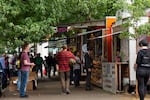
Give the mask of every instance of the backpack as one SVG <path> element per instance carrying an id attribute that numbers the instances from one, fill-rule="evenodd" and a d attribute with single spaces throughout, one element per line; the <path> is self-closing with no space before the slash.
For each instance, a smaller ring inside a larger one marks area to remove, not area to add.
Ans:
<path id="1" fill-rule="evenodd" d="M 17 66 L 16 67 L 17 69 L 21 69 L 21 60 L 19 58 L 16 63 Z"/>
<path id="2" fill-rule="evenodd" d="M 142 54 L 141 67 L 149 67 L 150 69 L 150 49 L 146 49 L 148 50 L 143 50 Z"/>
<path id="3" fill-rule="evenodd" d="M 18 58 L 16 62 L 16 67 L 17 69 L 21 69 L 21 56 L 22 52 L 20 52 Z"/>

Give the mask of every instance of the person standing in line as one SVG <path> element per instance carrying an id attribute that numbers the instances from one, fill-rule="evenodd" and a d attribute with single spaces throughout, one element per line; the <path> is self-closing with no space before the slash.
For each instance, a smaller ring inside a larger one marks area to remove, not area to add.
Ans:
<path id="1" fill-rule="evenodd" d="M 93 54 L 92 49 L 88 49 L 88 52 L 85 54 L 84 59 L 85 57 L 85 61 L 86 75 L 87 73 L 86 78 L 86 90 L 89 91 L 87 90 L 92 90 L 91 87 L 91 72 L 93 65 L 92 52 Z"/>
<path id="2" fill-rule="evenodd" d="M 9 57 L 7 56 L 6 55 L 5 60 L 6 72 L 8 79 L 10 79 L 10 75 L 9 64 Z"/>
<path id="3" fill-rule="evenodd" d="M 120 51 L 118 50 L 117 49 L 115 61 L 117 62 L 121 62 L 121 60 Z"/>
<path id="4" fill-rule="evenodd" d="M 56 54 L 54 54 L 53 61 L 52 66 L 53 64 L 53 76 L 57 75 L 56 74 L 56 66 L 57 62 L 56 58 Z"/>
<path id="5" fill-rule="evenodd" d="M 144 98 L 146 94 L 147 87 L 147 83 L 149 79 L 150 75 L 150 49 L 148 47 L 148 41 L 146 40 L 141 40 L 139 43 L 139 45 L 141 48 L 138 53 L 137 55 L 136 64 L 136 75 L 138 82 L 138 91 L 140 99 L 140 100 L 144 100 Z"/>
<path id="6" fill-rule="evenodd" d="M 56 68 L 59 72 L 61 82 L 62 92 L 64 94 L 70 94 L 70 71 L 69 60 L 71 59 L 75 59 L 75 56 L 69 51 L 67 51 L 67 47 L 65 44 L 62 48 L 63 50 L 59 52 L 56 56 L 57 62 L 58 60 L 58 65 L 56 65 Z"/>
<path id="7" fill-rule="evenodd" d="M 18 74 L 17 87 L 18 92 L 20 90 L 21 78 L 21 70 L 20 72 L 21 66 L 21 54 L 23 53 L 20 52 L 18 57 L 17 58 L 16 64 L 17 62 L 16 66 L 17 65 L 16 67 Z"/>
<path id="8" fill-rule="evenodd" d="M 3 87 L 1 88 L 6 88 L 8 84 L 7 85 L 8 79 L 7 81 L 8 78 L 6 72 L 5 59 L 6 55 L 5 54 L 1 56 L 0 57 L 0 68 L 2 71 L 1 76 L 2 74 L 2 77 L 0 81 L 2 82 L 1 86 Z M 1 95 L 1 90 L 0 92 L 0 97 Z"/>
<path id="9" fill-rule="evenodd" d="M 44 62 L 43 58 L 42 58 L 40 53 L 36 55 L 38 56 L 35 57 L 36 71 L 37 75 L 39 70 L 40 70 L 41 76 L 41 80 L 43 78 L 43 74 L 42 65 Z"/>
<path id="10" fill-rule="evenodd" d="M 53 60 L 53 58 L 51 54 L 52 53 L 49 53 L 47 58 L 46 61 L 46 62 L 48 66 L 47 65 L 47 70 L 48 78 L 51 78 L 51 72 Z"/>
<path id="11" fill-rule="evenodd" d="M 73 64 L 69 64 L 70 68 L 70 85 L 73 85 L 74 83 L 74 78 L 73 74 L 74 74 L 73 68 Z M 69 48 L 71 49 L 67 49 L 72 53 L 73 53 L 73 48 Z"/>
<path id="12" fill-rule="evenodd" d="M 34 63 L 35 62 L 35 58 L 34 58 L 33 54 L 30 54 L 30 59 L 31 63 Z"/>
<path id="13" fill-rule="evenodd" d="M 81 54 L 77 51 L 75 51 L 75 54 L 74 52 L 76 62 L 77 63 L 73 64 L 74 76 L 74 81 L 75 87 L 79 87 L 80 85 L 81 69 L 81 65 L 80 67 L 81 63 L 81 61 L 79 57 L 80 55 Z"/>
<path id="14" fill-rule="evenodd" d="M 20 96 L 21 98 L 25 98 L 29 96 L 26 94 L 26 88 L 25 90 L 26 87 L 29 74 L 29 71 L 31 66 L 35 66 L 35 64 L 34 63 L 30 63 L 30 59 L 28 54 L 30 47 L 28 43 L 25 43 L 23 46 L 23 51 L 21 55 L 21 70 L 20 68 L 21 73 L 21 77 L 20 92 Z"/>
<path id="15" fill-rule="evenodd" d="M 10 76 L 13 77 L 11 76 L 16 76 L 16 64 L 17 58 L 17 54 L 13 54 L 13 57 L 11 63 L 12 67 L 10 69 Z"/>
<path id="16" fill-rule="evenodd" d="M 44 70 L 44 74 L 47 76 L 48 67 L 47 62 L 47 56 L 44 56 L 44 63 L 45 69 Z"/>

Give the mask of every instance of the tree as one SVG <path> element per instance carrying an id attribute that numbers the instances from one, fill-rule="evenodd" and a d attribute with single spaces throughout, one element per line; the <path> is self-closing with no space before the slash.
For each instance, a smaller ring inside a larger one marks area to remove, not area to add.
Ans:
<path id="1" fill-rule="evenodd" d="M 21 45 L 24 41 L 33 42 L 38 42 L 48 34 L 50 34 L 54 33 L 53 30 L 54 32 L 53 26 L 56 25 L 57 20 L 58 20 L 56 16 L 57 14 L 52 15 L 57 11 L 53 11 L 56 9 L 53 5 L 57 5 L 57 0 L 1 0 L 0 3 L 0 9 L 1 7 L 0 15 L 1 19 L 0 20 L 0 35 L 1 35 L 0 39 L 1 43 L 2 41 L 8 46 L 12 46 L 16 47 Z M 52 1 L 54 2 L 51 2 Z M 49 5 L 50 4 L 52 5 Z"/>
<path id="2" fill-rule="evenodd" d="M 133 0 L 135 1 L 131 3 L 133 4 L 127 4 L 125 7 L 124 5 L 122 10 L 124 11 L 128 11 L 131 15 L 128 19 L 127 17 L 125 24 L 124 22 L 123 25 L 125 27 L 132 27 L 134 29 L 135 33 L 136 34 L 130 33 L 129 32 L 125 30 L 121 35 L 121 37 L 128 37 L 130 36 L 134 38 L 137 38 L 142 35 L 150 35 L 150 30 L 149 32 L 150 28 L 150 23 L 145 23 L 147 24 L 141 25 L 139 27 L 138 23 L 141 17 L 146 16 L 146 9 L 149 8 L 150 8 L 150 1 L 148 0 Z"/>
<path id="3" fill-rule="evenodd" d="M 120 0 L 69 0 L 0 0 L 0 10 L 1 8 L 0 15 L 0 42 L 2 45 L 6 45 L 8 47 L 15 47 L 13 48 L 20 46 L 24 41 L 33 42 L 40 42 L 45 36 L 53 34 L 55 30 L 54 29 L 57 25 L 62 24 L 78 22 L 91 20 L 104 19 L 106 15 L 107 16 L 114 16 L 116 11 L 122 7 L 124 3 L 120 3 Z"/>
<path id="4" fill-rule="evenodd" d="M 60 18 L 58 25 L 61 24 L 65 24 L 81 22 L 89 21 L 93 21 L 103 19 L 105 19 L 106 16 L 115 16 L 117 10 L 121 9 L 125 2 L 123 1 L 125 0 L 122 0 L 120 3 L 120 0 L 61 0 L 64 2 L 62 3 L 61 4 L 63 7 L 62 11 L 64 16 Z M 67 32 L 64 34 L 62 34 L 66 36 L 70 36 L 74 33 L 77 33 L 73 31 L 71 32 Z"/>
<path id="5" fill-rule="evenodd" d="M 62 0 L 65 2 L 63 3 L 62 4 L 62 5 L 64 9 L 63 8 L 63 13 L 65 16 L 64 15 L 62 19 L 60 19 L 60 23 L 69 23 L 80 22 L 92 20 L 104 19 L 107 16 L 115 16 L 117 10 L 121 9 L 122 5 L 124 4 L 123 2 L 121 3 L 116 0 Z"/>

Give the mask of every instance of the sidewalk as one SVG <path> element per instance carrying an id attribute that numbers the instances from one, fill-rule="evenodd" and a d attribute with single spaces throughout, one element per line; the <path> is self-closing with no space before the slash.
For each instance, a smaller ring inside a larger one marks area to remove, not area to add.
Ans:
<path id="1" fill-rule="evenodd" d="M 23 99 L 30 100 L 139 100 L 134 95 L 126 94 L 116 94 L 116 95 L 106 92 L 99 88 L 95 87 L 94 88 L 92 91 L 85 91 L 85 86 L 83 83 L 80 88 L 76 88 L 73 86 L 71 86 L 71 94 L 67 95 L 62 95 L 61 93 L 60 84 L 58 80 L 43 80 L 38 82 L 38 86 L 37 90 L 31 91 L 28 92 L 29 96 L 29 98 L 19 98 L 19 93 L 16 91 L 12 92 L 6 91 L 5 93 L 5 97 L 0 98 L 2 100 L 19 100 Z M 144 100 L 150 100 L 150 96 L 146 96 L 148 97 Z"/>

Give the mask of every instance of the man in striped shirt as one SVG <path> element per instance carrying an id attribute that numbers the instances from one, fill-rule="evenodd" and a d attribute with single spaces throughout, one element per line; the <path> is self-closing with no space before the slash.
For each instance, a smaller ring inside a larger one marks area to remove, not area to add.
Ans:
<path id="1" fill-rule="evenodd" d="M 59 71 L 59 73 L 61 81 L 62 92 L 65 94 L 70 94 L 70 88 L 69 90 L 70 84 L 70 71 L 69 60 L 71 59 L 75 59 L 75 56 L 69 51 L 67 51 L 67 46 L 66 45 L 62 47 L 63 50 L 59 52 L 56 56 L 57 62 L 58 60 L 58 65 L 56 66 L 58 71 Z"/>

